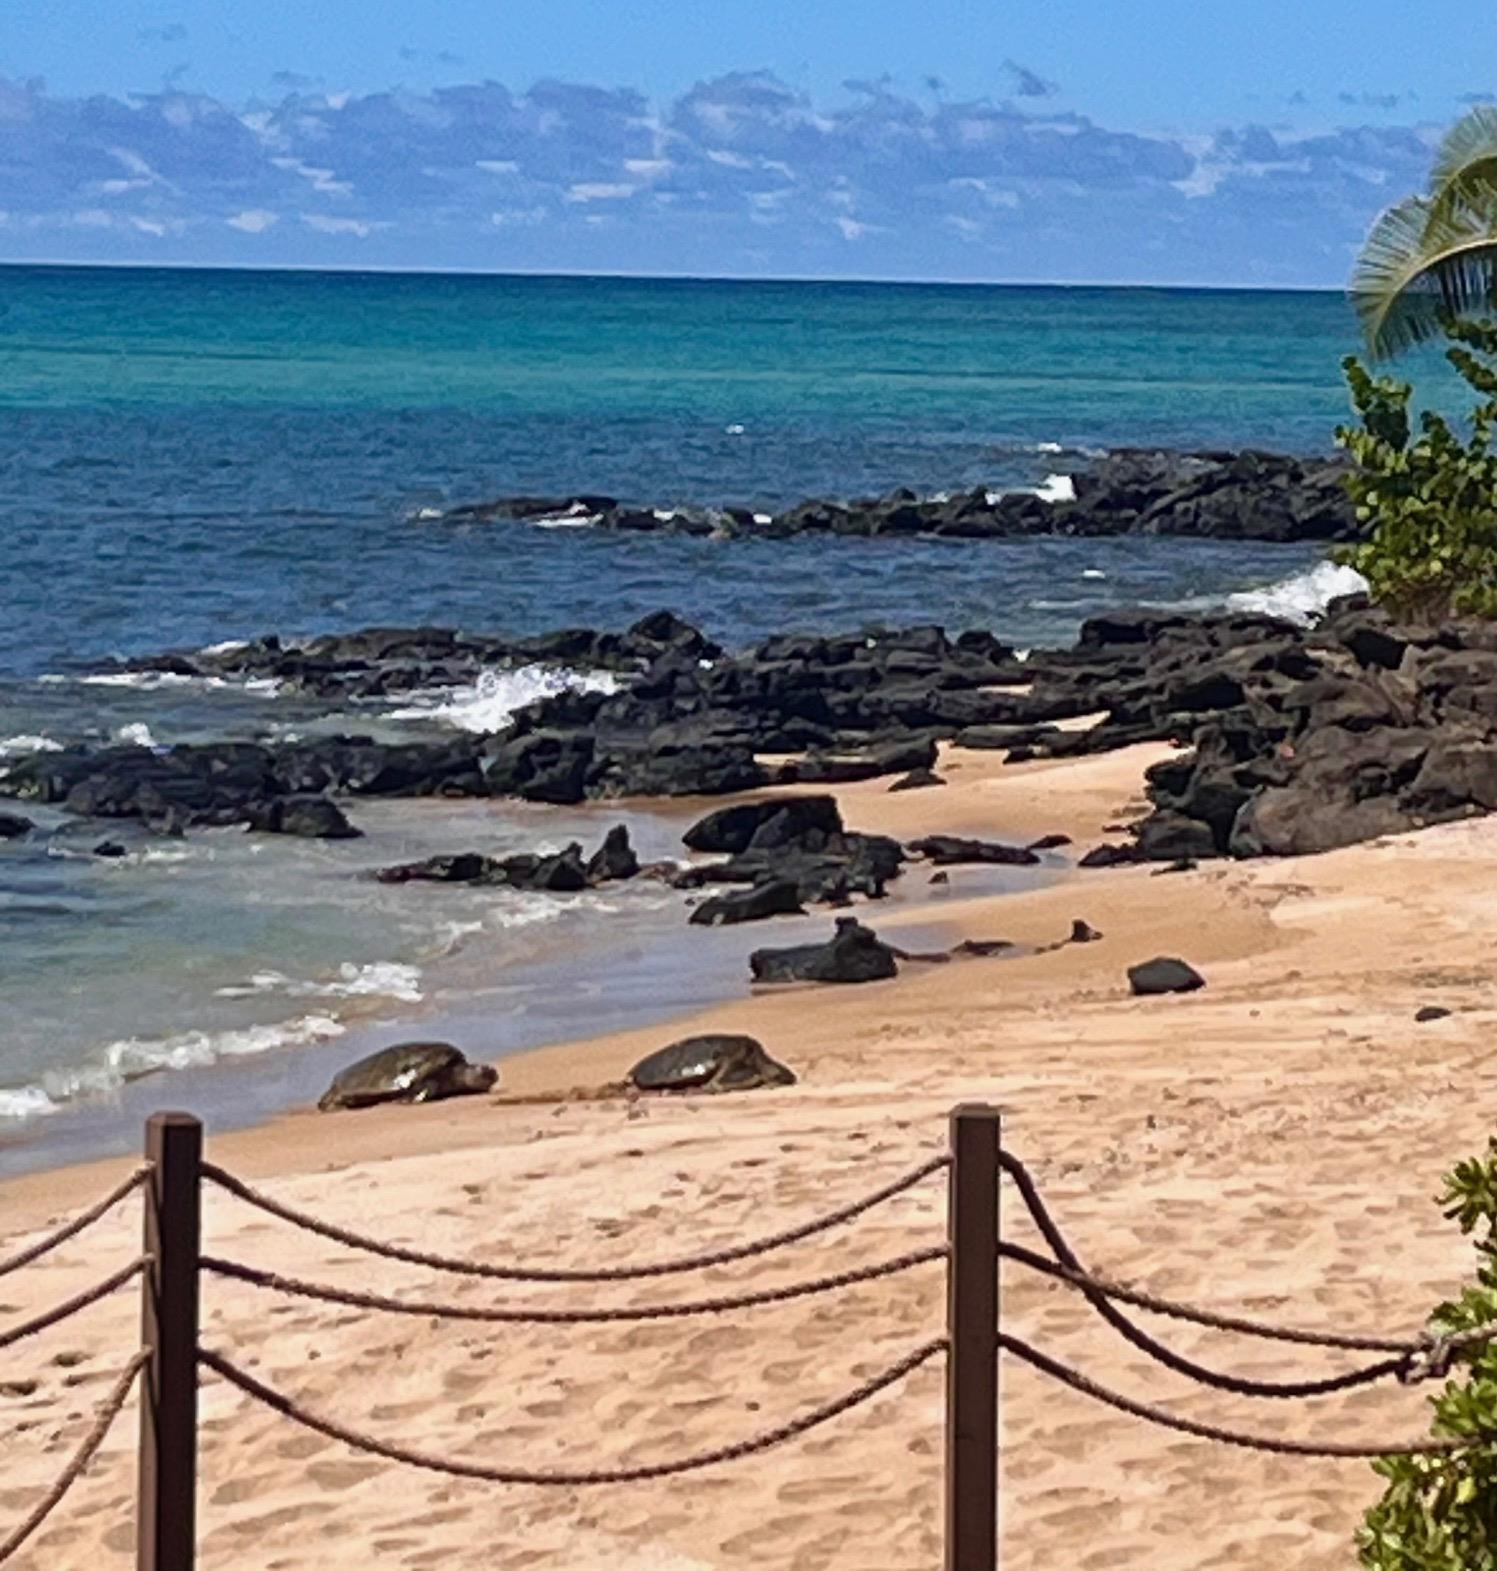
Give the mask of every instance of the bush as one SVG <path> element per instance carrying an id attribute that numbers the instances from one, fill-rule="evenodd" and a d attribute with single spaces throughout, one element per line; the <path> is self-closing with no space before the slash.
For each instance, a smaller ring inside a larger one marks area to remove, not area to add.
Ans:
<path id="1" fill-rule="evenodd" d="M 1376 1571 L 1497 1571 L 1497 1347 L 1497 1343 L 1455 1354 L 1454 1373 L 1434 1400 L 1433 1435 L 1487 1442 L 1446 1456 L 1384 1458 L 1373 1467 L 1388 1482 L 1380 1500 L 1368 1511 L 1357 1537 L 1361 1564 Z M 1461 1163 L 1447 1176 L 1440 1204 L 1466 1235 L 1474 1234 L 1478 1262 L 1475 1284 L 1436 1310 L 1431 1329 L 1444 1334 L 1497 1323 L 1497 1138 L 1492 1139 L 1485 1157 Z"/>
<path id="2" fill-rule="evenodd" d="M 1346 483 L 1367 538 L 1335 553 L 1335 559 L 1356 569 L 1368 580 L 1372 597 L 1399 618 L 1432 623 L 1454 613 L 1497 617 L 1497 454 L 1492 451 L 1497 414 L 1497 322 L 1449 322 L 1445 331 L 1453 341 L 1446 357 L 1480 399 L 1469 417 L 1469 432 L 1464 438 L 1438 413 L 1424 412 L 1415 438 L 1410 417 L 1411 386 L 1392 377 L 1373 377 L 1355 356 L 1342 362 L 1360 425 L 1339 427 L 1335 439 L 1356 461 Z"/>

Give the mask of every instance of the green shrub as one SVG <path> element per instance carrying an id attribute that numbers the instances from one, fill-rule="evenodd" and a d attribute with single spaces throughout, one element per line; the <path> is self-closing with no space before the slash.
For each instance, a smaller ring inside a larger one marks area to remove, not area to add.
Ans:
<path id="1" fill-rule="evenodd" d="M 1484 1440 L 1488 1442 L 1445 1456 L 1384 1458 L 1373 1466 L 1387 1482 L 1382 1498 L 1367 1512 L 1357 1538 L 1361 1564 L 1376 1571 L 1497 1571 L 1497 1402 L 1497 1347 L 1497 1343 L 1455 1354 L 1454 1372 L 1435 1399 L 1432 1431 L 1436 1437 Z M 1441 1335 L 1497 1323 L 1497 1138 L 1492 1139 L 1485 1158 L 1462 1162 L 1447 1176 L 1440 1204 L 1466 1235 L 1473 1235 L 1478 1259 L 1476 1282 L 1435 1312 L 1432 1329 Z"/>
<path id="2" fill-rule="evenodd" d="M 1346 357 L 1343 367 L 1360 425 L 1339 427 L 1335 439 L 1356 461 L 1346 484 L 1366 536 L 1360 543 L 1337 551 L 1334 559 L 1358 570 L 1368 580 L 1372 597 L 1400 619 L 1434 623 L 1453 613 L 1497 617 L 1497 454 L 1492 451 L 1497 412 L 1497 322 L 1449 322 L 1445 330 L 1452 343 L 1446 357 L 1478 396 L 1464 438 L 1439 413 L 1423 412 L 1415 437 L 1410 416 L 1411 385 L 1395 378 L 1371 375 L 1356 357 Z"/>

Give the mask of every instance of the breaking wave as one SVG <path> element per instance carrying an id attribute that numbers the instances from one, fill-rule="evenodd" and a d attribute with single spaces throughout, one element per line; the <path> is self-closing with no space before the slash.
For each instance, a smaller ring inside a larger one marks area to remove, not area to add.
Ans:
<path id="1" fill-rule="evenodd" d="M 1309 570 L 1259 589 L 1228 595 L 1227 604 L 1233 610 L 1272 615 L 1303 625 L 1308 625 L 1324 612 L 1331 601 L 1339 597 L 1366 592 L 1368 585 L 1366 579 L 1353 568 L 1322 560 Z"/>
<path id="2" fill-rule="evenodd" d="M 507 671 L 484 671 L 474 684 L 458 688 L 413 695 L 414 703 L 387 713 L 387 719 L 436 721 L 467 732 L 486 733 L 502 730 L 517 711 L 538 700 L 571 691 L 610 693 L 618 690 L 618 679 L 605 671 L 580 672 L 538 665 L 530 665 Z"/>

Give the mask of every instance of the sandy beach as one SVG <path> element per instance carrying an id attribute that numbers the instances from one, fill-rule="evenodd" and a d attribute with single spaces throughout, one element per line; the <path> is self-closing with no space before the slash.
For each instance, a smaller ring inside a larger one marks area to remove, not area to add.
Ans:
<path id="1" fill-rule="evenodd" d="M 677 1028 L 598 1037 L 505 1061 L 499 1098 L 329 1116 L 306 1112 L 209 1142 L 213 1159 L 294 1204 L 397 1243 L 479 1259 L 569 1266 L 635 1263 L 765 1235 L 853 1199 L 944 1148 L 950 1106 L 970 1098 L 1002 1105 L 1008 1145 L 1032 1166 L 1082 1256 L 1097 1270 L 1181 1298 L 1307 1327 L 1411 1332 L 1466 1273 L 1468 1248 L 1431 1203 L 1440 1173 L 1486 1143 L 1495 1072 L 1484 1038 L 1497 1012 L 1488 915 L 1497 822 L 1473 820 L 1308 859 L 1084 872 L 1028 894 L 966 897 L 962 872 L 894 922 L 860 911 L 896 944 L 902 922 L 1040 948 L 1085 918 L 1103 941 L 1011 957 L 909 965 L 897 981 L 850 988 L 790 989 L 716 1007 Z M 582 1489 L 503 1488 L 409 1472 L 300 1431 L 208 1377 L 202 1399 L 200 1564 L 208 1571 L 425 1571 L 924 1571 L 940 1563 L 943 1378 L 938 1361 L 860 1409 L 779 1450 L 673 1481 Z M 204 1341 L 317 1410 L 411 1447 L 480 1461 L 557 1469 L 652 1461 L 741 1439 L 834 1397 L 943 1329 L 944 1273 L 933 1265 L 841 1293 L 712 1319 L 615 1326 L 476 1326 L 334 1309 L 215 1280 L 205 1284 Z M 1322 1571 L 1354 1565 L 1351 1534 L 1377 1483 L 1367 1465 L 1277 1458 L 1215 1447 L 1127 1420 L 1012 1364 L 1003 1372 L 1003 1562 L 1010 1571 L 1206 1571 L 1253 1566 Z M 632 1305 L 777 1284 L 890 1257 L 943 1239 L 945 1188 L 936 1178 L 848 1227 L 775 1255 L 687 1277 L 593 1289 L 502 1287 L 374 1260 L 288 1229 L 214 1191 L 206 1199 L 206 1245 L 213 1253 L 344 1287 L 467 1304 Z M 945 752 L 946 788 L 893 795 L 878 780 L 838 791 L 850 827 L 890 833 L 1071 834 L 1082 849 L 1137 812 L 1143 769 L 1165 751 L 1152 744 L 1081 762 L 1002 767 L 991 754 Z M 1395 1386 L 1287 1406 L 1205 1392 L 1160 1373 L 1059 1286 L 1007 1269 L 1004 1325 L 1107 1383 L 1190 1416 L 1266 1433 L 1380 1441 L 1425 1433 L 1424 1393 Z M 7 1459 L 0 1532 L 23 1513 L 57 1471 L 135 1343 L 138 1303 L 129 1292 L 0 1356 L 0 1427 Z M 685 1027 L 750 1031 L 800 1075 L 797 1087 L 726 1098 L 567 1100 L 566 1093 L 606 1082 Z M 30 1571 L 123 1571 L 133 1563 L 134 1405 L 83 1482 L 14 1565 Z M 136 1252 L 139 1211 L 130 1207 L 41 1265 L 0 1281 L 0 1325 L 64 1298 Z M 0 1188 L 1 1255 L 106 1188 L 128 1163 L 31 1174 Z M 1171 1344 L 1241 1373 L 1283 1378 L 1346 1367 L 1334 1357 L 1167 1326 Z M 1189 959 L 1209 985 L 1187 997 L 1130 999 L 1125 967 L 1161 953 Z M 1010 1199 L 1005 1224 L 1029 1244 L 1034 1232 Z M 1418 1025 L 1415 1011 L 1433 1003 L 1453 1013 Z M 743 949 L 776 940 L 748 928 Z"/>

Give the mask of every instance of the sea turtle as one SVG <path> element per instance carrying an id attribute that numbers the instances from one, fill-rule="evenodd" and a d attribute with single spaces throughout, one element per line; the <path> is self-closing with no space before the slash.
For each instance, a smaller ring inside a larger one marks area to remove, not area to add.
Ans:
<path id="1" fill-rule="evenodd" d="M 499 1078 L 496 1070 L 487 1065 L 470 1063 L 458 1048 L 441 1042 L 409 1042 L 396 1044 L 375 1052 L 340 1071 L 317 1105 L 321 1111 L 372 1106 L 384 1102 L 422 1103 L 465 1094 L 481 1094 L 491 1089 Z"/>
<path id="2" fill-rule="evenodd" d="M 640 1091 L 659 1092 L 694 1090 L 714 1092 L 754 1089 L 769 1085 L 792 1085 L 797 1080 L 793 1072 L 770 1057 L 756 1039 L 745 1035 L 707 1034 L 685 1038 L 656 1051 L 637 1063 L 630 1072 L 629 1082 Z"/>

